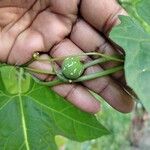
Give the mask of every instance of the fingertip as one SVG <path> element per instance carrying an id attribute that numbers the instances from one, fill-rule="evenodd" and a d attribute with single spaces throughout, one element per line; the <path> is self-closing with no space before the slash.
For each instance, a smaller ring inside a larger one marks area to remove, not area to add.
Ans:
<path id="1" fill-rule="evenodd" d="M 134 100 L 132 99 L 131 99 L 128 101 L 128 105 L 124 105 L 126 106 L 121 108 L 120 109 L 119 111 L 126 114 L 132 112 L 134 108 L 135 104 Z"/>
<path id="2" fill-rule="evenodd" d="M 92 108 L 93 109 L 89 108 L 88 111 L 89 113 L 94 114 L 98 113 L 99 112 L 101 107 L 100 106 L 100 101 L 99 103 L 96 99 L 97 102 L 95 104 Z"/>

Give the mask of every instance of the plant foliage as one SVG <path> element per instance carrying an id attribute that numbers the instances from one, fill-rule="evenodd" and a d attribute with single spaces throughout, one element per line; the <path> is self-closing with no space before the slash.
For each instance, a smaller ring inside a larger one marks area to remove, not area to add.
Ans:
<path id="1" fill-rule="evenodd" d="M 83 141 L 93 139 L 109 133 L 97 120 L 95 116 L 81 111 L 68 102 L 60 96 L 56 94 L 51 90 L 48 87 L 37 84 L 31 77 L 28 73 L 24 73 L 22 69 L 17 69 L 14 67 L 7 66 L 3 66 L 0 70 L 0 149 L 13 150 L 56 150 L 57 148 L 54 140 L 56 135 L 61 135 L 76 141 Z"/>
<path id="2" fill-rule="evenodd" d="M 121 24 L 114 28 L 111 33 L 110 36 L 111 39 L 125 50 L 126 55 L 125 60 L 125 74 L 127 83 L 134 91 L 137 95 L 138 97 L 147 109 L 149 112 L 150 110 L 150 20 L 150 1 L 146 0 L 129 0 L 123 2 L 123 6 L 128 9 L 129 14 L 130 13 L 131 17 L 127 16 L 120 16 Z"/>

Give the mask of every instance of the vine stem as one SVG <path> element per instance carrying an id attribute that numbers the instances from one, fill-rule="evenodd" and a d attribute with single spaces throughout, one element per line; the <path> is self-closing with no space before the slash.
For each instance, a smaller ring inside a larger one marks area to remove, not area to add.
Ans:
<path id="1" fill-rule="evenodd" d="M 60 61 L 65 59 L 69 57 L 74 57 L 89 56 L 99 56 L 104 58 L 108 60 L 116 61 L 120 62 L 124 62 L 124 61 L 121 56 L 117 55 L 114 55 L 110 56 L 112 55 L 107 55 L 96 52 L 90 52 L 88 53 L 82 53 L 77 55 L 73 55 L 61 57 L 52 58 L 44 59 L 39 58 L 35 58 L 35 60 L 42 61 L 47 61 L 51 62 L 56 61 Z"/>
<path id="2" fill-rule="evenodd" d="M 63 78 L 63 75 L 59 74 L 55 69 L 53 65 L 52 66 L 54 71 L 50 72 L 48 71 L 35 69 L 26 67 L 27 66 L 23 67 L 23 68 L 28 71 L 31 72 L 46 74 L 53 75 L 57 75 L 57 79 L 49 82 L 43 82 L 35 78 L 33 79 L 40 84 L 50 86 L 50 87 L 53 86 L 58 85 L 64 83 L 68 83 L 81 82 L 90 80 L 104 76 L 117 72 L 123 69 L 123 66 L 120 66 L 112 68 L 99 72 L 94 73 L 89 75 L 84 75 L 75 80 L 71 80 L 69 79 Z M 120 56 L 112 56 L 103 54 L 96 52 L 90 52 L 88 53 L 84 53 L 76 55 L 72 55 L 63 57 L 53 58 L 43 59 L 39 58 L 39 53 L 35 54 L 34 59 L 34 60 L 41 61 L 49 61 L 51 63 L 55 63 L 53 62 L 63 60 L 69 57 L 73 57 L 90 56 L 99 56 L 101 57 L 97 59 L 89 62 L 83 65 L 85 69 L 94 65 L 104 63 L 109 61 L 113 61 L 124 62 L 124 60 L 120 58 L 122 57 Z"/>
<path id="3" fill-rule="evenodd" d="M 60 79 L 58 79 L 48 82 L 43 82 L 35 78 L 35 81 L 42 85 L 50 86 L 50 87 L 58 85 L 64 83 L 73 83 L 86 81 L 94 79 L 108 75 L 112 74 L 119 71 L 123 70 L 124 67 L 123 66 L 119 66 L 117 67 L 116 67 L 106 70 L 99 72 L 94 73 L 89 75 L 85 75 L 81 77 L 76 80 L 72 80 L 64 81 Z"/>
<path id="4" fill-rule="evenodd" d="M 99 72 L 88 75 L 83 76 L 79 78 L 78 79 L 73 81 L 74 82 L 81 82 L 90 80 L 98 78 L 104 76 L 112 74 L 119 71 L 123 70 L 124 67 L 123 66 L 119 66 L 117 67 L 116 67 L 109 69 Z"/>
<path id="5" fill-rule="evenodd" d="M 56 75 L 56 73 L 54 72 L 47 71 L 43 70 L 35 69 L 27 67 L 24 67 L 25 70 L 36 73 L 47 74 L 52 75 Z"/>
<path id="6" fill-rule="evenodd" d="M 104 58 L 100 58 L 89 62 L 84 65 L 84 67 L 85 69 L 89 67 L 93 66 L 97 64 L 101 64 L 109 61 L 108 59 Z"/>
<path id="7" fill-rule="evenodd" d="M 49 72 L 51 71 L 48 71 L 37 69 L 27 67 L 23 67 L 24 69 L 30 72 L 38 73 L 45 74 L 53 75 L 57 75 L 56 69 L 55 71 L 53 64 L 52 67 L 53 65 L 53 71 Z M 97 64 L 101 64 L 109 61 L 111 61 L 105 58 L 100 58 L 89 62 L 84 65 L 84 67 L 85 69 L 89 67 L 93 66 Z"/>
<path id="8" fill-rule="evenodd" d="M 64 83 L 68 83 L 63 81 L 59 79 L 58 79 L 51 81 L 47 82 L 41 81 L 35 77 L 33 77 L 33 78 L 38 84 L 47 86 L 51 87 Z"/>

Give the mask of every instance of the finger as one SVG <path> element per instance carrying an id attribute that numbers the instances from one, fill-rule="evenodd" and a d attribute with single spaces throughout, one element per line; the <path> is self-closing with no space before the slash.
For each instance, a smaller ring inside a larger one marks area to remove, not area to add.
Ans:
<path id="1" fill-rule="evenodd" d="M 109 42 L 109 41 L 102 36 L 94 29 L 88 24 L 83 20 L 80 19 L 73 27 L 70 37 L 74 44 L 75 43 L 81 49 L 85 52 L 90 52 L 94 51 L 106 54 L 107 55 L 119 55 L 119 54 L 115 49 Z M 108 62 L 110 63 L 105 63 L 101 65 L 104 69 L 105 69 L 119 65 L 121 63 L 115 62 Z M 114 76 L 113 77 L 117 78 L 117 79 L 122 77 L 123 76 L 123 72 L 121 71 L 112 75 Z"/>
<path id="2" fill-rule="evenodd" d="M 85 20 L 89 23 L 94 27 L 100 31 L 106 33 L 108 33 L 111 29 L 114 26 L 120 22 L 118 18 L 118 15 L 127 15 L 127 14 L 123 8 L 117 3 L 117 0 L 82 0 L 81 5 L 81 14 Z"/>
<path id="3" fill-rule="evenodd" d="M 78 8 L 79 0 L 64 0 L 66 1 L 60 0 L 51 0 L 50 3 L 50 8 L 52 12 L 60 14 L 64 16 L 65 15 L 68 17 L 72 17 L 70 16 L 74 17 L 73 16 L 72 14 L 76 15 L 78 11 Z"/>
<path id="4" fill-rule="evenodd" d="M 56 0 L 58 1 L 50 1 L 52 2 L 46 1 L 42 1 L 39 5 L 39 1 L 34 2 L 34 4 L 24 12 L 19 9 L 20 15 L 19 14 L 16 20 L 16 16 L 14 19 L 11 18 L 13 23 L 9 24 L 9 26 L 5 27 L 5 28 L 1 37 L 0 42 L 3 46 L 0 45 L 0 53 L 2 53 L 4 57 L 5 58 L 0 58 L 0 59 L 4 61 L 8 60 L 8 63 L 15 64 L 17 63 L 19 65 L 25 63 L 26 63 L 27 60 L 31 59 L 32 53 L 36 51 L 42 51 L 46 52 L 47 51 L 57 43 L 59 42 L 66 36 L 70 33 L 72 25 L 76 18 L 78 0 L 68 2 L 68 4 L 66 5 L 60 1 Z M 24 57 L 23 59 L 19 56 L 23 55 Z M 5 49 L 5 52 L 2 50 Z M 73 5 L 68 5 L 71 4 Z"/>
<path id="5" fill-rule="evenodd" d="M 131 111 L 133 106 L 133 102 L 130 96 L 125 92 L 121 86 L 120 86 L 113 80 L 109 77 L 102 77 L 104 78 L 99 78 L 94 80 L 88 81 L 83 83 L 85 86 L 99 94 L 113 107 L 122 112 L 127 112 Z M 76 54 L 74 55 L 82 53 L 81 49 L 80 49 L 68 39 L 66 39 L 53 48 L 50 52 L 50 55 L 53 57 L 58 57 L 71 55 Z M 102 67 L 101 69 L 100 66 L 97 66 L 87 69 L 86 74 L 89 74 L 94 73 L 98 71 L 102 71 Z M 86 61 L 88 59 L 87 57 Z"/>
<path id="6" fill-rule="evenodd" d="M 40 14 L 39 14 L 37 18 L 32 25 L 18 36 L 13 47 L 12 48 L 8 58 L 8 63 L 15 64 L 13 63 L 23 64 L 30 60 L 32 55 L 35 51 L 40 51 L 44 52 L 49 51 L 50 48 L 54 46 L 57 42 L 59 42 L 70 32 L 71 28 L 71 20 L 69 24 L 65 23 L 67 21 L 66 18 L 62 18 L 58 15 L 54 14 L 50 12 L 45 11 Z M 23 58 L 23 60 L 21 56 L 25 56 Z"/>
<path id="7" fill-rule="evenodd" d="M 29 36 L 28 31 L 31 31 L 33 34 L 32 30 L 28 30 L 33 22 L 35 21 L 33 20 L 38 20 L 38 14 L 42 13 L 47 8 L 49 4 L 42 1 L 39 5 L 39 1 L 30 1 L 27 5 L 23 3 L 21 9 L 18 5 L 22 3 L 17 3 L 17 1 L 13 3 L 16 5 L 14 6 L 12 2 L 7 2 L 9 3 L 3 6 L 4 3 L 3 2 L 1 3 L 2 7 L 2 13 L 0 16 L 1 19 L 6 21 L 2 21 L 2 30 L 0 38 L 0 53 L 3 55 L 0 55 L 0 60 L 13 64 L 17 64 L 13 62 L 17 60 L 18 65 L 22 64 L 20 63 L 25 63 L 24 60 L 29 57 L 30 59 L 31 57 L 31 51 L 26 50 L 24 51 L 21 49 L 19 49 L 15 57 L 14 52 L 16 52 L 17 51 L 12 48 L 15 47 L 17 42 L 20 42 L 22 45 L 22 42 L 27 42 L 23 40 L 27 37 L 28 34 Z M 23 53 L 25 57 L 24 58 L 23 60 L 21 59 L 19 58 L 20 53 Z M 39 39 L 39 34 L 36 33 L 37 38 Z M 16 57 L 18 57 L 18 59 L 12 59 Z M 35 38 L 34 34 L 32 37 L 33 38 Z M 24 50 L 25 49 L 26 45 L 25 48 L 23 45 Z M 0 19 L 0 23 L 1 25 L 1 21 Z M 35 47 L 35 43 L 34 41 L 34 45 Z M 31 43 L 33 41 L 32 39 Z M 24 43 L 27 44 L 29 43 Z"/>

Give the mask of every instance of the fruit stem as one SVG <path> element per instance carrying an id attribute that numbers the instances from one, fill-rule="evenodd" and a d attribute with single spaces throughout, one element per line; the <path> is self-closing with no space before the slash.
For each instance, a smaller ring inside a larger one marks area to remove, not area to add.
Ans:
<path id="1" fill-rule="evenodd" d="M 54 79 L 56 80 L 46 82 L 42 81 L 41 81 L 38 79 L 34 77 L 33 78 L 38 84 L 47 86 L 52 87 L 63 83 L 67 83 L 59 79 Z"/>
<path id="2" fill-rule="evenodd" d="M 121 58 L 123 57 L 119 55 L 107 55 L 97 52 L 88 52 L 90 53 L 85 53 L 85 55 L 91 56 L 89 55 L 95 56 L 99 56 L 107 59 L 108 60 L 116 61 L 123 62 L 125 61 Z"/>
<path id="3" fill-rule="evenodd" d="M 66 81 L 59 79 L 54 80 L 49 82 L 45 82 L 39 81 L 39 80 L 35 78 L 35 81 L 42 85 L 45 85 L 50 87 L 58 85 L 64 83 L 73 83 L 86 81 L 94 79 L 108 75 L 112 74 L 119 71 L 123 70 L 124 67 L 123 66 L 119 66 L 117 67 L 116 67 L 106 70 L 100 72 L 92 73 L 94 74 L 86 75 L 81 77 L 76 80 L 70 80 Z"/>
<path id="4" fill-rule="evenodd" d="M 107 55 L 96 52 L 90 52 L 88 53 L 82 53 L 77 55 L 73 55 L 60 57 L 50 58 L 46 59 L 38 58 L 40 57 L 35 58 L 35 60 L 40 61 L 47 61 L 51 62 L 56 61 L 60 61 L 65 59 L 69 57 L 74 57 L 89 56 L 99 56 L 107 59 L 108 60 L 116 61 L 123 62 L 125 61 L 121 58 L 123 57 L 119 55 Z"/>
<path id="5" fill-rule="evenodd" d="M 35 69 L 27 67 L 24 67 L 25 70 L 36 73 L 43 74 L 56 75 L 56 73 L 54 72 L 52 72 L 44 70 Z"/>
<path id="6" fill-rule="evenodd" d="M 101 64 L 109 61 L 108 59 L 104 58 L 100 58 L 89 62 L 84 65 L 84 67 L 85 69 L 89 67 L 93 66 L 97 64 Z"/>
<path id="7" fill-rule="evenodd" d="M 109 69 L 99 72 L 88 75 L 82 76 L 76 80 L 72 81 L 75 82 L 81 82 L 90 80 L 98 78 L 104 76 L 115 73 L 116 72 L 123 70 L 124 67 L 123 66 L 120 66 L 116 67 Z"/>

